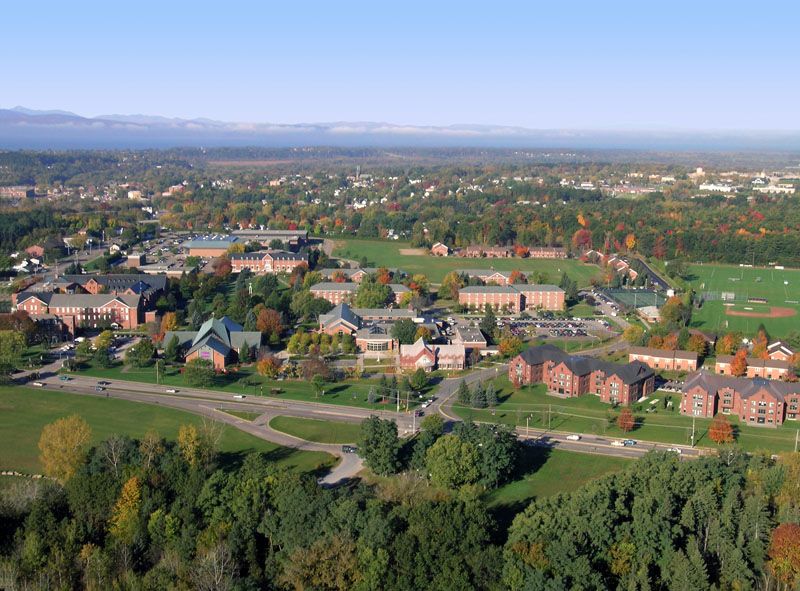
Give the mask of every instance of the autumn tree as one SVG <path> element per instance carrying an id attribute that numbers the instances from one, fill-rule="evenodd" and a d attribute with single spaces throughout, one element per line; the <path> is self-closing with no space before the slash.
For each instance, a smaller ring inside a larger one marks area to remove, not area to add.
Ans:
<path id="1" fill-rule="evenodd" d="M 746 375 L 747 371 L 747 350 L 744 348 L 740 348 L 733 357 L 730 366 L 731 375 L 738 377 Z"/>
<path id="2" fill-rule="evenodd" d="M 769 567 L 778 579 L 789 589 L 796 589 L 800 583 L 800 525 L 793 523 L 783 523 L 773 530 L 768 550 L 769 562 Z"/>
<path id="3" fill-rule="evenodd" d="M 257 362 L 256 367 L 259 374 L 270 379 L 274 379 L 278 374 L 280 370 L 281 364 L 280 360 L 271 355 L 266 357 L 265 357 Z"/>
<path id="4" fill-rule="evenodd" d="M 459 291 L 464 285 L 464 281 L 463 276 L 456 271 L 452 271 L 443 278 L 440 286 L 438 292 L 439 297 L 455 300 L 457 301 L 459 296 Z"/>
<path id="5" fill-rule="evenodd" d="M 769 342 L 769 336 L 763 324 L 759 326 L 759 327 L 755 337 L 753 340 L 752 357 L 759 359 L 766 359 L 769 357 L 767 349 Z"/>
<path id="6" fill-rule="evenodd" d="M 127 544 L 131 544 L 138 528 L 139 513 L 141 505 L 141 482 L 137 476 L 133 476 L 127 480 L 123 486 L 118 499 L 113 509 L 109 526 L 109 531 L 114 537 Z"/>
<path id="7" fill-rule="evenodd" d="M 257 329 L 269 338 L 278 339 L 284 328 L 282 322 L 280 313 L 275 310 L 267 308 L 264 308 L 259 311 L 257 318 L 256 325 Z"/>
<path id="8" fill-rule="evenodd" d="M 507 334 L 500 339 L 498 347 L 499 352 L 502 356 L 509 357 L 513 357 L 519 354 L 524 349 L 524 344 L 520 338 L 511 334 Z"/>
<path id="9" fill-rule="evenodd" d="M 625 341 L 630 344 L 635 345 L 641 343 L 644 333 L 644 329 L 640 326 L 636 324 L 631 324 L 624 330 L 622 336 Z"/>
<path id="10" fill-rule="evenodd" d="M 229 276 L 232 272 L 232 268 L 230 260 L 227 256 L 223 256 L 216 259 L 212 264 L 212 268 L 214 269 L 214 273 L 216 277 L 224 278 Z"/>
<path id="11" fill-rule="evenodd" d="M 88 424 L 78 415 L 72 415 L 58 420 L 45 426 L 42 431 L 38 445 L 40 452 L 39 458 L 45 474 L 64 482 L 68 481 L 76 472 L 83 461 L 91 436 L 91 430 Z"/>
<path id="12" fill-rule="evenodd" d="M 628 233 L 625 238 L 625 246 L 628 251 L 633 251 L 637 243 L 635 235 L 632 233 Z"/>
<path id="13" fill-rule="evenodd" d="M 176 313 L 171 311 L 165 313 L 162 318 L 161 323 L 161 329 L 160 331 L 162 335 L 166 334 L 167 332 L 174 331 L 177 327 L 177 318 Z"/>
<path id="14" fill-rule="evenodd" d="M 509 284 L 523 284 L 527 282 L 527 278 L 525 276 L 520 270 L 515 270 L 510 273 L 509 279 Z"/>
<path id="15" fill-rule="evenodd" d="M 717 414 L 712 421 L 708 431 L 709 437 L 711 440 L 718 444 L 724 444 L 733 443 L 735 438 L 733 428 L 731 424 L 723 414 Z"/>
<path id="16" fill-rule="evenodd" d="M 630 408 L 624 407 L 621 411 L 617 418 L 616 423 L 618 428 L 622 431 L 627 433 L 633 430 L 635 426 L 635 420 L 632 412 Z"/>
<path id="17" fill-rule="evenodd" d="M 731 355 L 735 353 L 741 344 L 742 340 L 742 334 L 739 332 L 728 332 L 717 340 L 715 350 L 717 355 Z"/>
<path id="18" fill-rule="evenodd" d="M 698 334 L 692 334 L 687 341 L 686 350 L 694 352 L 700 357 L 704 357 L 707 352 L 707 344 L 706 340 L 702 335 Z"/>

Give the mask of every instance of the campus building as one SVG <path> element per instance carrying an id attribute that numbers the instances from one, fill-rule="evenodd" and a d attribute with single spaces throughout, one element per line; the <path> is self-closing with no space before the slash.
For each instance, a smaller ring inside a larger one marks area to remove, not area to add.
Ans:
<path id="1" fill-rule="evenodd" d="M 242 326 L 227 317 L 223 317 L 219 319 L 212 318 L 203 323 L 198 331 L 170 331 L 165 334 L 163 342 L 164 347 L 176 336 L 182 353 L 187 362 L 197 358 L 210 361 L 216 370 L 224 370 L 228 365 L 237 361 L 240 355 L 256 350 L 261 346 L 261 331 L 244 331 Z"/>
<path id="2" fill-rule="evenodd" d="M 689 376 L 683 384 L 680 410 L 682 414 L 710 419 L 718 413 L 737 416 L 742 423 L 755 426 L 778 427 L 786 420 L 797 420 L 800 410 L 800 384 L 766 379 L 760 377 L 750 378 L 717 375 L 701 370 Z"/>
<path id="3" fill-rule="evenodd" d="M 565 301 L 565 294 L 564 290 L 554 285 L 535 285 L 522 284 L 518 285 L 499 285 L 467 286 L 459 290 L 459 303 L 463 306 L 475 310 L 483 310 L 487 304 L 496 310 L 502 311 L 506 310 L 510 313 L 516 313 L 528 310 L 540 309 L 544 310 L 559 311 L 564 309 Z"/>
<path id="4" fill-rule="evenodd" d="M 356 283 L 321 282 L 314 285 L 310 288 L 311 294 L 315 297 L 324 299 L 335 305 L 345 303 L 349 303 L 354 299 L 359 287 Z"/>
<path id="5" fill-rule="evenodd" d="M 631 347 L 629 350 L 629 362 L 638 361 L 644 363 L 653 369 L 660 370 L 689 372 L 697 370 L 698 360 L 698 356 L 695 352 L 679 350 L 664 350 L 655 348 L 643 347 Z"/>
<path id="6" fill-rule="evenodd" d="M 84 293 L 97 295 L 101 294 L 118 295 L 140 295 L 142 309 L 150 309 L 164 292 L 167 284 L 167 277 L 162 275 L 122 274 L 109 274 L 107 275 L 62 275 L 55 278 L 51 286 L 54 292 L 69 294 L 79 294 Z"/>
<path id="7" fill-rule="evenodd" d="M 465 367 L 466 354 L 464 346 L 452 344 L 448 345 L 428 344 L 421 338 L 411 345 L 400 345 L 399 366 L 402 371 L 414 371 L 420 368 L 427 372 L 437 369 L 448 370 L 461 370 Z"/>
<path id="8" fill-rule="evenodd" d="M 780 380 L 788 378 L 792 375 L 792 365 L 787 361 L 747 357 L 746 360 L 747 367 L 746 372 L 746 377 L 751 378 L 757 377 L 775 380 Z M 716 359 L 715 368 L 715 372 L 721 375 L 732 375 L 731 367 L 734 357 L 731 355 L 718 355 Z"/>
<path id="9" fill-rule="evenodd" d="M 186 251 L 189 256 L 194 256 L 204 258 L 214 258 L 222 256 L 229 252 L 230 247 L 237 243 L 239 239 L 234 236 L 209 236 L 207 237 L 200 237 L 185 241 L 181 246 Z"/>
<path id="10" fill-rule="evenodd" d="M 509 363 L 508 375 L 512 383 L 520 385 L 543 383 L 547 386 L 548 393 L 567 398 L 590 394 L 598 396 L 603 402 L 628 405 L 653 392 L 655 377 L 653 370 L 643 363 L 636 361 L 626 364 L 615 364 L 588 357 L 570 355 L 551 345 L 528 348 Z"/>
<path id="11" fill-rule="evenodd" d="M 543 259 L 567 259 L 567 252 L 565 248 L 557 247 L 529 247 L 528 258 Z"/>
<path id="12" fill-rule="evenodd" d="M 33 320 L 54 321 L 60 322 L 64 336 L 75 336 L 77 328 L 94 328 L 117 327 L 125 329 L 136 329 L 141 321 L 141 297 L 136 294 L 127 294 L 123 295 L 82 293 L 74 294 L 31 292 L 22 292 L 17 294 L 16 309 L 27 312 Z"/>
<path id="13" fill-rule="evenodd" d="M 307 255 L 280 250 L 268 250 L 252 252 L 231 254 L 230 259 L 232 272 L 237 273 L 247 270 L 257 275 L 277 273 L 291 273 L 296 267 L 308 265 Z"/>

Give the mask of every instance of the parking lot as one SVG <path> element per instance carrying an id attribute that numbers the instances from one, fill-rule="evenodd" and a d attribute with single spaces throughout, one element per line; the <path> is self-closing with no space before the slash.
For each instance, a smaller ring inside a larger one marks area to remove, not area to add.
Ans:
<path id="1" fill-rule="evenodd" d="M 514 320 L 507 323 L 512 333 L 519 337 L 566 337 L 579 338 L 584 337 L 607 336 L 611 333 L 609 323 L 600 319 L 581 319 L 576 318 L 564 320 L 542 320 L 538 319 L 526 320 Z"/>

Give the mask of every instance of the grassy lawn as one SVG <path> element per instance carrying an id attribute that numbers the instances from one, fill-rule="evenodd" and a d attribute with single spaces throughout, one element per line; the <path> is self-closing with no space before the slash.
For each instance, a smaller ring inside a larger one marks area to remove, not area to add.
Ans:
<path id="1" fill-rule="evenodd" d="M 546 448 L 525 446 L 522 462 L 522 475 L 517 479 L 486 494 L 485 499 L 489 507 L 496 508 L 503 506 L 524 506 L 537 498 L 575 490 L 589 481 L 625 468 L 632 462 L 628 459 L 579 453 Z"/>
<path id="2" fill-rule="evenodd" d="M 716 331 L 739 330 L 751 336 L 762 322 L 772 336 L 780 337 L 791 331 L 800 329 L 800 304 L 794 302 L 800 301 L 800 270 L 792 269 L 781 270 L 770 268 L 745 268 L 732 265 L 703 264 L 690 266 L 687 282 L 697 292 L 734 292 L 738 300 L 735 309 L 743 311 L 744 307 L 753 308 L 752 312 L 760 312 L 772 306 L 794 309 L 797 313 L 793 316 L 782 318 L 758 318 L 726 315 L 722 301 L 707 301 L 700 310 L 694 312 L 692 322 L 693 327 Z M 765 305 L 745 303 L 748 297 L 765 298 L 769 302 Z"/>
<path id="3" fill-rule="evenodd" d="M 600 435 L 611 438 L 631 437 L 637 439 L 685 445 L 691 444 L 692 418 L 678 414 L 678 408 L 680 394 L 657 392 L 646 401 L 632 405 L 637 424 L 635 430 L 626 434 L 617 428 L 613 419 L 617 412 L 594 395 L 586 395 L 575 398 L 563 399 L 548 395 L 544 384 L 535 384 L 515 391 L 505 375 L 495 380 L 500 404 L 493 409 L 475 409 L 457 403 L 453 405 L 454 412 L 463 419 L 502 423 L 524 427 L 528 424 L 530 428 Z M 737 443 L 748 451 L 765 450 L 772 452 L 790 451 L 794 449 L 794 441 L 799 424 L 789 422 L 778 428 L 762 428 L 740 425 L 735 417 L 730 418 L 738 434 Z M 696 444 L 707 447 L 717 447 L 706 435 L 711 421 L 707 419 L 697 419 L 695 424 Z M 665 408 L 663 402 L 665 396 L 673 402 L 672 409 Z M 651 400 L 657 400 L 656 404 L 650 405 Z"/>
<path id="4" fill-rule="evenodd" d="M 277 416 L 270 421 L 270 426 L 274 429 L 305 440 L 322 443 L 336 444 L 355 443 L 360 437 L 360 425 L 356 423 L 350 423 L 283 416 Z"/>
<path id="5" fill-rule="evenodd" d="M 152 428 L 163 437 L 174 440 L 181 424 L 202 424 L 202 418 L 182 411 L 115 399 L 90 397 L 23 387 L 1 387 L 0 392 L 0 469 L 12 469 L 24 472 L 40 472 L 38 442 L 43 426 L 65 416 L 78 413 L 92 427 L 92 442 L 96 443 L 116 433 L 139 437 Z M 313 470 L 334 461 L 328 454 L 290 450 L 252 436 L 229 426 L 224 426 L 220 447 L 223 462 L 234 462 L 248 452 L 257 451 L 266 453 L 281 465 L 305 471 Z"/>
<path id="6" fill-rule="evenodd" d="M 318 396 L 309 382 L 301 380 L 286 380 L 282 381 L 270 380 L 259 375 L 250 368 L 243 368 L 238 371 L 216 376 L 216 381 L 211 390 L 255 396 L 342 405 L 364 408 L 377 409 L 395 405 L 394 399 L 383 402 L 380 398 L 373 404 L 368 403 L 368 395 L 370 388 L 379 384 L 377 379 L 346 380 L 325 384 L 322 394 Z M 131 381 L 156 384 L 155 368 L 128 368 L 120 364 L 110 368 L 100 368 L 88 364 L 85 368 L 74 373 L 111 381 Z M 178 389 L 188 386 L 178 367 L 168 367 L 160 374 L 158 384 Z M 409 403 L 412 407 L 417 404 L 412 398 Z M 406 402 L 402 399 L 401 408 Z"/>
<path id="7" fill-rule="evenodd" d="M 417 255 L 401 254 L 399 250 L 411 248 L 408 243 L 396 241 L 349 239 L 338 239 L 333 254 L 338 257 L 357 260 L 364 257 L 377 266 L 384 266 L 392 268 L 399 268 L 410 274 L 421 273 L 426 275 L 431 282 L 439 283 L 446 274 L 457 269 L 487 269 L 492 268 L 502 271 L 519 270 L 524 273 L 542 272 L 547 274 L 547 282 L 557 284 L 564 271 L 581 286 L 588 286 L 592 277 L 599 275 L 599 267 L 592 265 L 588 265 L 576 260 L 546 260 L 513 258 L 509 259 L 476 259 L 453 257 L 436 257 L 428 255 Z"/>
<path id="8" fill-rule="evenodd" d="M 571 317 L 586 318 L 594 318 L 595 316 L 594 312 L 595 308 L 594 307 L 584 303 L 580 303 L 574 305 L 570 307 L 568 313 Z"/>

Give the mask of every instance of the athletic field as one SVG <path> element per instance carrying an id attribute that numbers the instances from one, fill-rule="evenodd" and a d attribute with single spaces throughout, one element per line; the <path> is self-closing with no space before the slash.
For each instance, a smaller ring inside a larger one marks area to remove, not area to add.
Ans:
<path id="1" fill-rule="evenodd" d="M 781 337 L 793 330 L 800 330 L 800 270 L 726 265 L 703 264 L 689 266 L 689 282 L 697 294 L 707 294 L 703 309 L 694 312 L 692 324 L 698 328 L 722 332 L 729 330 L 739 330 L 747 334 L 753 334 L 762 322 L 772 337 Z"/>
<path id="2" fill-rule="evenodd" d="M 591 277 L 599 277 L 600 269 L 595 265 L 590 265 L 574 259 L 547 259 L 515 258 L 500 259 L 494 258 L 464 258 L 452 256 L 442 257 L 431 256 L 426 249 L 414 249 L 407 243 L 399 241 L 350 239 L 336 239 L 333 257 L 356 260 L 366 256 L 371 265 L 398 268 L 410 274 L 425 274 L 432 283 L 439 283 L 448 272 L 459 269 L 494 269 L 500 271 L 509 271 L 518 270 L 526 274 L 538 271 L 546 274 L 546 283 L 558 284 L 564 271 L 582 287 L 589 286 Z"/>

